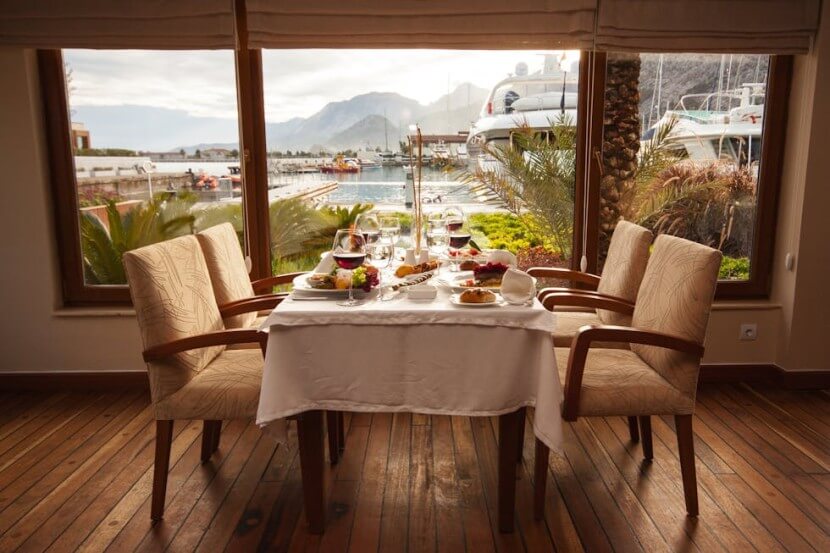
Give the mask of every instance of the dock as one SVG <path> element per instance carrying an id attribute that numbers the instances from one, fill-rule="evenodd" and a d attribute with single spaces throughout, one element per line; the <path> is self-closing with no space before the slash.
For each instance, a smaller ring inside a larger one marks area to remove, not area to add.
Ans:
<path id="1" fill-rule="evenodd" d="M 269 200 L 304 199 L 310 200 L 330 193 L 337 189 L 339 185 L 338 181 L 332 180 L 327 181 L 315 182 L 297 182 L 284 186 L 271 188 L 269 191 Z"/>

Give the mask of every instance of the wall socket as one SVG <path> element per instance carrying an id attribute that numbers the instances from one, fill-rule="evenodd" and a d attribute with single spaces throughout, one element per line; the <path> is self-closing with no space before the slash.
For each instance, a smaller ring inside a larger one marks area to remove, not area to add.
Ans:
<path id="1" fill-rule="evenodd" d="M 757 323 L 749 323 L 745 324 L 740 324 L 740 332 L 739 339 L 743 341 L 753 341 L 757 339 Z"/>

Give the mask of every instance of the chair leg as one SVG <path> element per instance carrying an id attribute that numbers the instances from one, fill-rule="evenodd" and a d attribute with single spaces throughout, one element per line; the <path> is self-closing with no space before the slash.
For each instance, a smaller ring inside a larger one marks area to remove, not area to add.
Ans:
<path id="1" fill-rule="evenodd" d="M 521 464 L 523 460 L 523 449 L 525 436 L 526 412 L 526 408 L 519 409 L 519 414 L 518 416 L 519 420 L 518 439 L 517 464 Z"/>
<path id="2" fill-rule="evenodd" d="M 640 436 L 639 438 L 638 422 L 636 416 L 628 416 L 628 422 L 631 442 L 635 443 L 639 442 Z"/>
<path id="3" fill-rule="evenodd" d="M 676 415 L 675 420 L 682 477 L 687 514 L 693 518 L 699 515 L 696 475 L 694 445 L 692 422 L 692 415 Z"/>
<path id="4" fill-rule="evenodd" d="M 537 438 L 535 441 L 535 459 L 534 482 L 534 516 L 536 520 L 542 520 L 544 517 L 547 477 L 549 457 L 549 448 Z"/>
<path id="5" fill-rule="evenodd" d="M 221 421 L 211 420 L 205 420 L 203 423 L 203 429 L 201 449 L 201 462 L 205 463 L 208 461 L 218 445 L 218 433 L 217 424 L 221 429 Z"/>
<path id="6" fill-rule="evenodd" d="M 337 424 L 338 436 L 339 452 L 341 456 L 345 449 L 345 442 L 346 438 L 345 434 L 344 413 L 341 411 L 339 411 Z"/>
<path id="7" fill-rule="evenodd" d="M 328 439 L 328 443 L 330 464 L 334 465 L 338 463 L 340 448 L 339 443 L 338 416 L 338 412 L 334 411 L 326 411 L 326 423 Z"/>
<path id="8" fill-rule="evenodd" d="M 647 460 L 653 460 L 652 434 L 650 416 L 639 416 L 639 426 L 642 443 L 642 447 L 644 458 Z"/>
<path id="9" fill-rule="evenodd" d="M 222 424 L 221 420 L 215 422 L 216 424 L 214 430 L 214 434 L 212 452 L 213 454 L 217 451 L 220 444 Z"/>
<path id="10" fill-rule="evenodd" d="M 151 506 L 151 519 L 154 523 L 160 521 L 163 517 L 165 502 L 170 453 L 172 441 L 173 429 L 173 420 L 156 420 L 156 445 Z"/>

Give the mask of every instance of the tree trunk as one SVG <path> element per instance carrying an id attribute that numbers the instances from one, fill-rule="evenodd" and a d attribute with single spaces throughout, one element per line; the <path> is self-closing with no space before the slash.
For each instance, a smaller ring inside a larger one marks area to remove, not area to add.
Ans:
<path id="1" fill-rule="evenodd" d="M 634 183 L 633 178 L 637 168 L 637 156 L 640 146 L 641 125 L 639 107 L 639 82 L 641 62 L 638 54 L 608 54 L 604 108 L 602 158 L 599 211 L 599 267 L 604 264 L 611 236 L 622 211 L 621 201 Z"/>

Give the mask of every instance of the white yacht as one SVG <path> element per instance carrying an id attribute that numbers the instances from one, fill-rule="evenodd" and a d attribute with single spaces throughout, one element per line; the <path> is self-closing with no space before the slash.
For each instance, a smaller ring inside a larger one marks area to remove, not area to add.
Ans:
<path id="1" fill-rule="evenodd" d="M 705 94 L 691 94 L 683 96 L 675 108 L 664 113 L 660 120 L 643 134 L 643 140 L 649 140 L 664 125 L 675 123 L 665 142 L 672 147 L 683 149 L 692 162 L 730 161 L 739 167 L 748 167 L 753 171 L 757 171 L 761 150 L 765 94 L 765 83 L 746 83 L 735 89 Z"/>
<path id="2" fill-rule="evenodd" d="M 576 125 L 577 115 L 578 61 L 566 62 L 562 56 L 546 55 L 544 66 L 540 71 L 528 75 L 527 65 L 521 62 L 517 65 L 515 74 L 504 79 L 495 85 L 485 101 L 477 121 L 471 126 L 466 145 L 467 154 L 470 162 L 476 162 L 481 168 L 488 169 L 495 163 L 494 159 L 483 152 L 483 145 L 506 145 L 511 143 L 512 135 L 517 128 L 526 126 L 546 136 L 551 126 L 563 117 Z"/>

